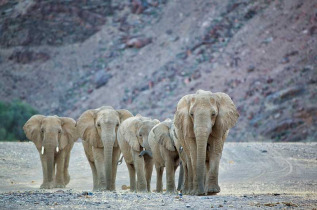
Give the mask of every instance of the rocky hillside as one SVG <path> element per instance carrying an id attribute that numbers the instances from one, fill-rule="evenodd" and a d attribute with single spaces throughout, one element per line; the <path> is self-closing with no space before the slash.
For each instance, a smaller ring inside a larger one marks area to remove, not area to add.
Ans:
<path id="1" fill-rule="evenodd" d="M 85 110 L 103 105 L 111 105 L 117 108 L 126 108 L 135 113 L 162 119 L 173 116 L 177 102 L 183 95 L 194 92 L 198 89 L 205 89 L 213 92 L 222 91 L 228 93 L 233 99 L 239 110 L 241 116 L 237 125 L 232 131 L 229 140 L 234 141 L 312 141 L 317 139 L 317 86 L 317 3 L 313 1 L 289 0 L 241 0 L 237 1 L 221 0 L 174 1 L 152 0 L 113 1 L 111 7 L 102 0 L 76 2 L 71 0 L 57 2 L 37 0 L 0 1 L 0 96 L 2 100 L 20 99 L 29 103 L 45 114 L 54 114 L 70 116 L 76 118 Z"/>

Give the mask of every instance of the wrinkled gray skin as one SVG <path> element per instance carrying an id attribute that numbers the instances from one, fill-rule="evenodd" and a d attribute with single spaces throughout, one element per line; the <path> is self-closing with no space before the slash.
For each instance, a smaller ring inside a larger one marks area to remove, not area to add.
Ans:
<path id="1" fill-rule="evenodd" d="M 127 110 L 116 110 L 109 106 L 104 106 L 97 109 L 88 110 L 81 115 L 77 122 L 78 132 L 83 141 L 84 150 L 92 171 L 93 179 L 93 190 L 115 190 L 115 184 L 118 162 L 121 152 L 117 140 L 117 131 L 120 124 L 128 118 L 134 116 Z"/>
<path id="2" fill-rule="evenodd" d="M 127 166 L 129 171 L 130 183 L 130 190 L 140 192 L 150 192 L 150 186 L 151 178 L 153 167 L 153 163 L 150 149 L 148 145 L 148 135 L 150 131 L 159 121 L 137 115 L 137 116 L 128 119 L 122 123 L 119 128 L 118 133 L 118 142 L 123 155 Z"/>

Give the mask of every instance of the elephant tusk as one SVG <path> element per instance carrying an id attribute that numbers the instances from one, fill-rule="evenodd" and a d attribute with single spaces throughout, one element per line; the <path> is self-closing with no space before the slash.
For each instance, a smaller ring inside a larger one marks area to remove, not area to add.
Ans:
<path id="1" fill-rule="evenodd" d="M 181 145 L 180 149 L 180 153 L 184 152 L 183 151 L 183 147 Z"/>
<path id="2" fill-rule="evenodd" d="M 57 145 L 56 150 L 57 154 L 59 151 L 59 147 Z"/>
<path id="3" fill-rule="evenodd" d="M 42 146 L 41 153 L 43 156 L 44 152 L 44 146 Z"/>

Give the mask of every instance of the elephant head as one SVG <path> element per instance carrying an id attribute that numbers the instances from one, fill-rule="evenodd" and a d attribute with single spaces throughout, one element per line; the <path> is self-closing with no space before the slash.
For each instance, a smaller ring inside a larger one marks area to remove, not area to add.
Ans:
<path id="1" fill-rule="evenodd" d="M 112 177 L 112 161 L 113 147 L 118 147 L 117 136 L 117 130 L 120 124 L 121 123 L 128 118 L 134 116 L 127 110 L 116 110 L 108 106 L 104 106 L 97 109 L 93 109 L 85 111 L 80 117 L 77 122 L 78 133 L 83 140 L 88 142 L 92 146 L 98 148 L 104 148 L 104 153 L 106 173 L 106 177 L 107 189 L 110 190 Z"/>
<path id="2" fill-rule="evenodd" d="M 48 181 L 52 181 L 53 177 L 54 159 L 55 154 L 58 153 L 65 148 L 68 144 L 72 144 L 73 142 L 77 141 L 78 137 L 76 126 L 75 128 L 76 122 L 72 118 L 53 116 L 34 115 L 27 121 L 23 127 L 25 133 L 28 139 L 30 139 L 35 145 L 38 151 L 46 158 L 47 162 L 48 177 Z"/>
<path id="3" fill-rule="evenodd" d="M 209 91 L 198 90 L 195 94 L 186 95 L 180 100 L 177 106 L 177 109 L 174 120 L 176 128 L 178 129 L 183 136 L 183 139 L 195 138 L 197 147 L 197 171 L 204 171 L 204 169 L 206 158 L 206 154 L 207 142 L 210 135 L 221 140 L 225 132 L 235 125 L 239 116 L 239 114 L 232 100 L 227 94 L 218 92 L 219 93 L 213 93 Z M 197 173 L 197 179 L 200 190 L 203 188 L 203 173 Z"/>
<path id="4" fill-rule="evenodd" d="M 152 130 L 155 136 L 154 138 L 155 140 L 156 141 L 163 146 L 168 150 L 173 152 L 176 151 L 174 140 L 172 135 L 171 134 L 171 129 L 173 122 L 170 120 L 172 119 L 166 119 L 166 120 L 155 126 Z"/>
<path id="5" fill-rule="evenodd" d="M 127 141 L 134 151 L 137 151 L 142 152 L 143 149 L 148 150 L 151 157 L 151 150 L 148 141 L 148 136 L 152 128 L 159 123 L 159 121 L 155 119 L 153 120 L 149 118 L 143 117 L 141 115 L 137 115 L 135 120 L 133 120 L 125 131 L 124 135 L 127 140 Z"/>

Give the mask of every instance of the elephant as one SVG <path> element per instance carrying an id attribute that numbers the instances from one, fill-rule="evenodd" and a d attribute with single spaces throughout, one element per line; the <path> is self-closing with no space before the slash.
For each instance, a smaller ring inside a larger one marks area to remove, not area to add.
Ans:
<path id="1" fill-rule="evenodd" d="M 68 184 L 70 180 L 70 176 L 68 170 L 70 155 L 74 142 L 78 140 L 78 135 L 76 127 L 75 128 L 76 123 L 74 119 L 66 117 L 50 116 L 38 115 L 34 115 L 27 121 L 23 127 L 23 129 L 28 139 L 30 139 L 35 145 L 40 155 L 41 162 L 42 166 L 43 178 L 43 182 L 39 188 L 45 189 L 58 188 L 64 188 Z M 56 168 L 56 175 L 55 172 L 55 166 Z"/>
<path id="2" fill-rule="evenodd" d="M 130 181 L 130 191 L 146 192 L 146 191 L 150 192 L 150 184 L 153 168 L 153 161 L 151 156 L 150 148 L 148 142 L 148 135 L 150 131 L 159 121 L 138 115 L 128 119 L 121 124 L 118 131 L 118 143 L 124 157 L 124 159 L 128 168 Z M 136 173 L 137 175 L 137 183 L 136 180 Z"/>
<path id="3" fill-rule="evenodd" d="M 173 123 L 170 119 L 166 119 L 166 120 L 160 123 L 153 127 L 148 136 L 148 141 L 152 154 L 157 174 L 156 192 L 163 192 L 162 174 L 163 176 L 164 167 L 166 167 L 166 185 L 167 185 L 166 189 L 167 193 L 176 193 L 175 182 L 175 172 L 180 162 L 179 154 L 175 144 L 175 140 L 173 133 L 172 127 Z"/>
<path id="4" fill-rule="evenodd" d="M 224 143 L 228 135 L 229 131 L 236 123 L 239 117 L 239 114 L 231 98 L 226 94 L 221 92 L 213 93 L 209 91 L 199 90 L 195 94 L 191 94 L 183 96 L 178 103 L 176 112 L 174 116 L 174 121 L 176 134 L 187 156 L 188 184 L 192 194 L 198 195 L 213 194 L 220 192 L 220 188 L 218 184 L 219 164 L 221 157 Z"/>
<path id="5" fill-rule="evenodd" d="M 127 119 L 133 117 L 132 113 L 125 109 L 116 110 L 110 106 L 103 106 L 97 109 L 91 109 L 84 112 L 77 121 L 77 126 L 78 132 L 83 144 L 84 150 L 92 171 L 93 181 L 93 190 L 107 191 L 113 191 L 116 189 L 115 184 L 117 169 L 117 163 L 121 153 L 117 139 L 117 132 L 119 125 Z"/>

